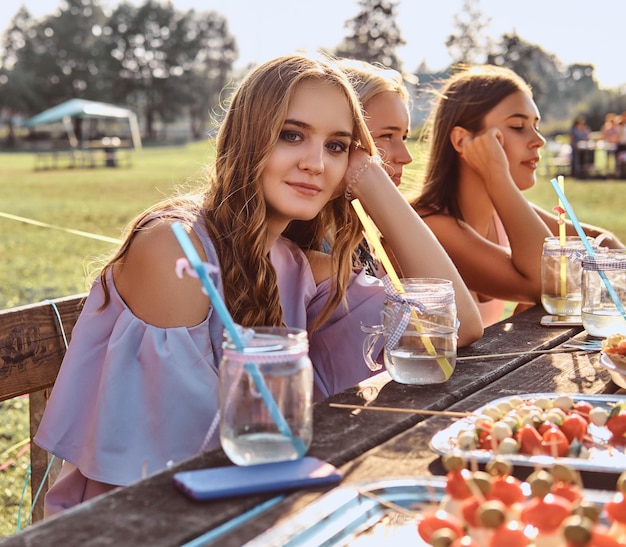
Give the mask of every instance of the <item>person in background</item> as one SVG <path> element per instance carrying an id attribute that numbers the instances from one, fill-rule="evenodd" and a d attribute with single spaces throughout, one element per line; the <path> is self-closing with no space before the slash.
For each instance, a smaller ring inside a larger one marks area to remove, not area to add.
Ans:
<path id="1" fill-rule="evenodd" d="M 541 254 L 545 237 L 559 234 L 558 216 L 527 202 L 522 192 L 535 184 L 537 168 L 545 141 L 539 130 L 540 115 L 529 87 L 517 74 L 506 68 L 487 65 L 458 70 L 442 87 L 427 126 L 429 143 L 428 161 L 422 191 L 411 203 L 436 235 L 457 267 L 479 306 L 485 327 L 503 318 L 506 301 L 521 303 L 517 309 L 540 302 L 541 284 Z M 622 243 L 612 234 L 598 227 L 584 225 L 585 232 L 592 237 L 603 236 L 602 244 L 611 247 L 623 247 Z M 575 228 L 567 221 L 567 235 L 576 235 Z"/>
<path id="2" fill-rule="evenodd" d="M 617 122 L 619 130 L 618 133 L 616 151 L 616 162 L 617 164 L 616 169 L 618 178 L 622 179 L 626 178 L 626 110 L 617 117 Z"/>
<path id="3" fill-rule="evenodd" d="M 77 323 L 35 440 L 39 446 L 65 460 L 61 472 L 44 500 L 48 516 L 122 485 L 126 485 L 197 453 L 199 449 L 219 446 L 218 435 L 205 439 L 218 411 L 218 373 L 223 337 L 223 324 L 197 279 L 177 276 L 175 265 L 185 256 L 171 228 L 174 222 L 182 222 L 201 258 L 212 266 L 211 274 L 235 322 L 243 326 L 280 325 L 307 329 L 315 372 L 315 395 L 318 400 L 357 383 L 371 374 L 360 352 L 365 335 L 359 326 L 378 322 L 385 298 L 382 282 L 352 268 L 356 249 L 362 237 L 360 222 L 347 197 L 358 198 L 385 238 L 402 268 L 410 277 L 446 277 L 456 282 L 460 344 L 468 344 L 482 335 L 479 312 L 449 257 L 382 168 L 355 92 L 345 74 L 329 59 L 292 54 L 264 63 L 250 72 L 234 93 L 217 137 L 214 173 L 199 196 L 176 196 L 146 210 L 128 226 L 123 243 L 95 281 Z M 332 234 L 330 254 L 316 251 L 327 234 Z"/>
<path id="4" fill-rule="evenodd" d="M 603 124 L 600 131 L 600 138 L 605 142 L 611 144 L 616 144 L 619 142 L 620 130 L 620 116 L 613 112 L 606 114 Z"/>
<path id="5" fill-rule="evenodd" d="M 593 164 L 593 150 L 589 150 L 588 145 L 590 134 L 590 130 L 583 116 L 577 116 L 570 127 L 569 134 L 570 143 L 572 151 L 571 160 L 571 176 L 577 178 L 585 178 L 588 173 L 589 166 Z"/>
<path id="6" fill-rule="evenodd" d="M 620 133 L 620 116 L 613 112 L 609 112 L 605 116 L 603 124 L 600 130 L 600 138 L 603 142 L 603 146 L 606 151 L 606 172 L 607 176 L 618 175 L 617 153 L 617 148 L 619 143 Z"/>

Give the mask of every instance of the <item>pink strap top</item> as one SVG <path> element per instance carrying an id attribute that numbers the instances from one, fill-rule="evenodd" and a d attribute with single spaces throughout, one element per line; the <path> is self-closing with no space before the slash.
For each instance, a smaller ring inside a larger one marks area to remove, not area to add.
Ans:
<path id="1" fill-rule="evenodd" d="M 483 326 L 486 327 L 501 320 L 505 309 L 506 301 L 495 298 L 485 302 L 477 302 L 478 307 L 483 321 Z M 494 222 L 496 229 L 498 244 L 503 247 L 509 248 L 509 240 L 503 225 L 497 213 L 494 213 Z"/>

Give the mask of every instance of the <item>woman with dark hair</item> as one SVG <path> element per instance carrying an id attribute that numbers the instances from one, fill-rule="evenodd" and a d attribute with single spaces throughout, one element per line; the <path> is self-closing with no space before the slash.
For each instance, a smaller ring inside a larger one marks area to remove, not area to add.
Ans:
<path id="1" fill-rule="evenodd" d="M 588 144 L 590 134 L 590 130 L 586 122 L 584 117 L 579 115 L 573 121 L 569 131 L 569 137 L 571 149 L 571 176 L 575 178 L 586 178 L 588 174 L 589 168 L 593 165 L 594 153 L 594 149 L 589 149 Z"/>
<path id="2" fill-rule="evenodd" d="M 540 115 L 529 87 L 517 74 L 506 68 L 488 65 L 468 68 L 453 74 L 440 91 L 428 125 L 429 154 L 424 183 L 420 194 L 411 204 L 430 227 L 451 257 L 478 304 L 485 327 L 501 319 L 506 300 L 528 305 L 540 302 L 541 290 L 541 257 L 544 238 L 559 233 L 558 217 L 528 202 L 522 192 L 535 184 L 541 149 L 546 142 L 539 130 Z M 616 237 L 599 228 L 585 225 L 586 232 L 593 237 L 604 234 L 603 245 L 622 247 Z M 567 235 L 577 235 L 574 227 L 568 222 Z"/>

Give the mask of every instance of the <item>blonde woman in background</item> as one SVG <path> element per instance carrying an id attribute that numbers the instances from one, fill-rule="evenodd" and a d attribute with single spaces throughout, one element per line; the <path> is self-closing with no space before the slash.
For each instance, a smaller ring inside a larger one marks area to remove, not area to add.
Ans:
<path id="1" fill-rule="evenodd" d="M 350 78 L 363 106 L 366 123 L 389 175 L 398 187 L 402 182 L 403 168 L 412 162 L 413 158 L 407 146 L 410 129 L 409 93 L 402 75 L 395 70 L 361 61 L 345 59 L 340 61 L 340 65 Z"/>

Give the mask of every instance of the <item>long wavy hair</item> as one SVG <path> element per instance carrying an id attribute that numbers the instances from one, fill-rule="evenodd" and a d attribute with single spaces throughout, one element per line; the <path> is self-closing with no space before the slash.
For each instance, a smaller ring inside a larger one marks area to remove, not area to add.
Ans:
<path id="1" fill-rule="evenodd" d="M 473 133 L 483 130 L 485 116 L 503 100 L 513 93 L 521 91 L 532 97 L 531 89 L 523 79 L 510 69 L 493 65 L 481 65 L 462 69 L 447 80 L 440 93 L 424 130 L 424 136 L 429 142 L 428 159 L 424 182 L 421 192 L 411 203 L 415 210 L 424 217 L 444 210 L 452 217 L 463 220 L 458 200 L 458 192 L 460 165 L 460 159 L 450 140 L 450 136 L 454 127 L 459 126 Z"/>
<path id="2" fill-rule="evenodd" d="M 161 217 L 171 215 L 190 224 L 198 214 L 202 214 L 219 259 L 223 282 L 225 302 L 234 320 L 243 326 L 284 325 L 275 270 L 265 249 L 267 238 L 266 206 L 262 190 L 262 173 L 279 138 L 287 113 L 289 103 L 297 87 L 303 82 L 313 80 L 336 86 L 346 97 L 352 114 L 354 142 L 374 154 L 376 149 L 364 121 L 359 101 L 348 79 L 331 58 L 291 55 L 275 59 L 259 66 L 247 75 L 233 94 L 216 139 L 216 158 L 206 191 L 199 200 L 190 195 L 173 198 L 155 206 L 130 223 L 124 243 L 105 269 L 121 259 L 127 251 L 134 234 L 150 216 L 159 213 Z M 335 276 L 328 300 L 309 330 L 314 330 L 323 324 L 338 305 L 344 300 L 357 246 L 362 238 L 360 221 L 350 204 L 342 195 L 329 201 L 316 217 L 309 221 L 293 221 L 282 235 L 294 241 L 304 252 L 321 248 L 323 239 L 332 242 L 331 260 Z M 100 278 L 106 284 L 104 270 Z M 181 219 L 181 209 L 187 217 Z"/>

